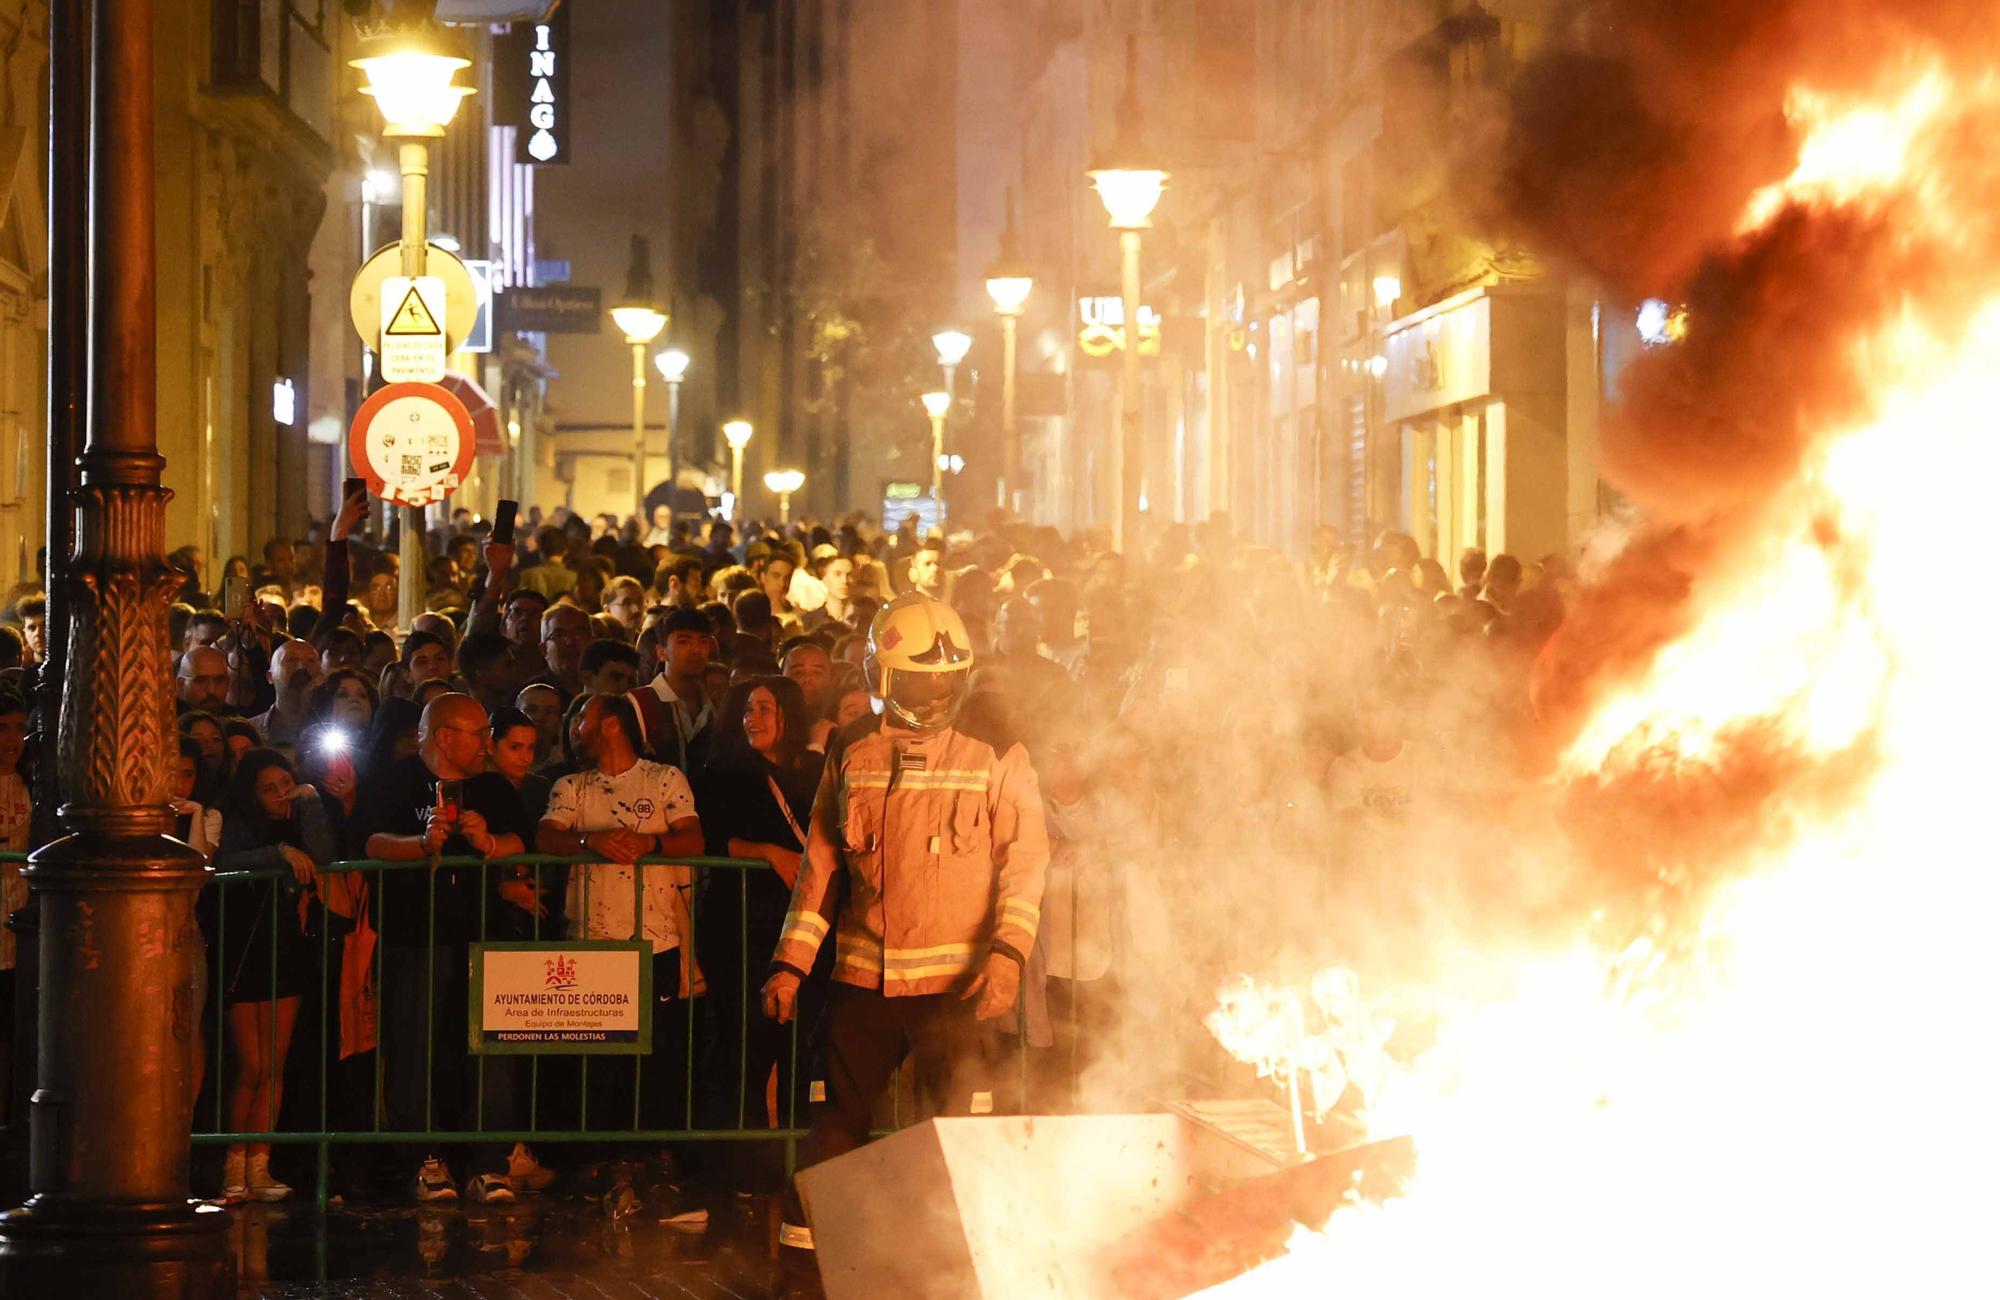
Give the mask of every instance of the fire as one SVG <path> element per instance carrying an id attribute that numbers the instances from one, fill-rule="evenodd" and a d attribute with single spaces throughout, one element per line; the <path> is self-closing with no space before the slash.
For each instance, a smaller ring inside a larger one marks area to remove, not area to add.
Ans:
<path id="1" fill-rule="evenodd" d="M 1991 593 L 1984 589 L 1991 484 L 2000 483 L 2000 440 L 1990 427 L 2000 366 L 2000 276 L 1974 260 L 1961 273 L 1992 280 L 1990 300 L 1947 328 L 1906 311 L 1851 341 L 1853 362 L 1874 390 L 1870 413 L 1850 429 L 1829 429 L 1790 489 L 1763 506 L 1755 544 L 1696 591 L 1693 630 L 1658 653 L 1642 675 L 1602 701 L 1560 762 L 1556 780 L 1575 783 L 1639 767 L 1696 780 L 1747 737 L 1790 755 L 1802 780 L 1836 757 L 1864 757 L 1866 779 L 1838 811 L 1799 816 L 1780 793 L 1770 809 L 1786 833 L 1751 850 L 1704 899 L 1693 937 L 1672 955 L 1649 939 L 1609 953 L 1580 936 L 1571 948 L 1516 962 L 1477 1004 L 1446 1008 L 1435 1044 L 1413 1060 L 1383 1069 L 1367 1099 L 1371 1135 L 1412 1134 L 1421 1152 L 1415 1181 L 1401 1200 L 1343 1209 L 1316 1231 L 1301 1230 L 1288 1255 L 1214 1290 L 1211 1295 L 1854 1295 L 1994 1294 L 2000 1272 L 1986 1246 L 2000 1198 L 1989 1171 L 2000 1152 L 1999 1066 L 1987 997 L 2000 985 L 2000 880 L 1989 830 L 1991 747 L 2000 730 Z M 1928 70 L 1877 104 L 1796 91 L 1789 108 L 1805 132 L 1795 173 L 1750 199 L 1738 232 L 1762 229 L 1790 205 L 1868 204 L 1927 185 L 1957 110 L 1993 93 Z M 1280 1061 L 1291 1047 L 1262 1041 L 1254 1059 Z M 1954 214 L 1928 209 L 1921 222 L 1947 228 Z"/>
<path id="2" fill-rule="evenodd" d="M 1836 205 L 1857 203 L 1872 194 L 1899 190 L 1912 171 L 1912 148 L 1953 99 L 1954 89 L 1944 72 L 1932 67 L 1917 77 L 1907 91 L 1888 104 L 1845 100 L 1805 88 L 1794 88 L 1787 101 L 1786 118 L 1805 133 L 1797 167 L 1785 180 L 1759 190 L 1750 201 L 1738 230 L 1746 232 L 1766 226 L 1787 204 Z"/>

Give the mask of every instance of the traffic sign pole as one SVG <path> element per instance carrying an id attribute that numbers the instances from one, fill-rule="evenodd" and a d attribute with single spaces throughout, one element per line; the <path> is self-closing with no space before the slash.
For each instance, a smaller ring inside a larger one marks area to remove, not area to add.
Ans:
<path id="1" fill-rule="evenodd" d="M 399 162 L 403 183 L 401 247 L 402 274 L 414 281 L 426 273 L 428 145 L 421 140 L 403 140 L 399 146 Z M 427 583 L 424 511 L 416 507 L 404 510 L 399 548 L 398 613 L 399 630 L 406 636 L 421 610 L 422 596 Z"/>

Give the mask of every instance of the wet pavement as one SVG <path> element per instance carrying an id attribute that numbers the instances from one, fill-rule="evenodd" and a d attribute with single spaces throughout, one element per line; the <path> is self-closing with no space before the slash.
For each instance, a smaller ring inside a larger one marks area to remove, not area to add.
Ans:
<path id="1" fill-rule="evenodd" d="M 521 1196 L 514 1205 L 335 1207 L 318 1213 L 309 1201 L 233 1208 L 231 1238 L 238 1265 L 239 1296 L 272 1300 L 365 1297 L 422 1297 L 426 1300 L 627 1300 L 687 1297 L 760 1299 L 777 1292 L 777 1200 L 770 1195 L 705 1194 L 690 1190 L 689 1197 L 710 1209 L 706 1225 L 664 1224 L 664 1195 L 635 1209 L 629 1199 L 550 1194 Z M 607 1198 L 617 1202 L 617 1215 L 606 1209 Z"/>

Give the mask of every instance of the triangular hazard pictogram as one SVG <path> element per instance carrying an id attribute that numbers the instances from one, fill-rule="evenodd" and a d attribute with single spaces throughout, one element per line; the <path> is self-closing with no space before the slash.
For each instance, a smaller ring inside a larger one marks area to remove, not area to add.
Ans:
<path id="1" fill-rule="evenodd" d="M 405 336 L 425 336 L 442 334 L 441 328 L 414 283 L 407 291 L 384 333 L 388 335 Z"/>

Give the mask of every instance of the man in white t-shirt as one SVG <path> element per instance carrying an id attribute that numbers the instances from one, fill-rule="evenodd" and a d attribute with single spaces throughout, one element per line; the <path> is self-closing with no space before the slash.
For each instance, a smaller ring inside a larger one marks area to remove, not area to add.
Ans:
<path id="1" fill-rule="evenodd" d="M 637 756 L 638 721 L 629 697 L 593 694 L 574 712 L 570 738 L 581 770 L 556 781 L 536 835 L 542 853 L 597 856 L 602 863 L 571 867 L 566 892 L 567 934 L 578 939 L 633 939 L 635 871 L 643 878 L 643 933 L 653 949 L 653 1049 L 640 1058 L 644 1117 L 648 1126 L 683 1128 L 686 1120 L 678 1096 L 684 1082 L 687 1000 L 700 992 L 686 902 L 693 875 L 687 867 L 635 866 L 641 856 L 690 857 L 701 855 L 703 842 L 690 785 L 680 769 Z M 591 1069 L 590 1114 L 612 1128 L 628 1127 L 632 1119 L 632 1074 L 622 1069 Z"/>

